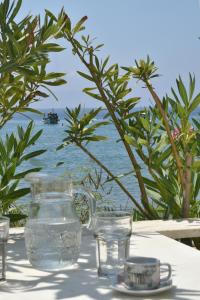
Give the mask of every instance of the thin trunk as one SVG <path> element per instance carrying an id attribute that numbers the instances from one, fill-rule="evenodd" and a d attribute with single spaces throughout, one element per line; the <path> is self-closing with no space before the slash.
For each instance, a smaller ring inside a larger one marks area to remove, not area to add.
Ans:
<path id="1" fill-rule="evenodd" d="M 163 107 L 162 103 L 160 99 L 153 89 L 152 85 L 147 81 L 145 81 L 145 83 L 156 104 L 156 105 L 160 112 L 163 119 L 163 123 L 165 127 L 170 143 L 172 147 L 172 151 L 174 158 L 175 159 L 181 184 L 183 192 L 184 190 L 184 180 L 185 182 L 183 171 L 183 167 L 177 151 L 176 144 L 175 146 L 174 140 L 171 133 L 169 125 L 168 117 L 163 108 Z"/>
<path id="2" fill-rule="evenodd" d="M 137 201 L 129 192 L 125 187 L 104 164 L 103 164 L 89 151 L 81 144 L 79 143 L 75 144 L 94 161 L 111 177 L 122 190 L 130 199 L 135 205 L 137 208 L 146 218 L 151 219 L 152 219 L 152 216 L 147 212 L 139 205 Z"/>
<path id="3" fill-rule="evenodd" d="M 141 194 L 141 201 L 148 214 L 153 216 L 154 214 L 149 204 L 148 198 L 145 187 L 141 172 L 139 166 L 135 157 L 131 149 L 130 145 L 126 142 L 124 138 L 124 134 L 120 124 L 109 102 L 109 100 L 106 96 L 103 88 L 101 83 L 94 72 L 93 71 L 91 55 L 90 53 L 90 64 L 86 62 L 84 58 L 81 54 L 79 50 L 74 42 L 72 37 L 68 36 L 68 39 L 72 45 L 75 50 L 76 48 L 76 52 L 79 58 L 89 71 L 91 76 L 93 77 L 94 82 L 96 85 L 104 103 L 110 114 L 114 124 L 119 134 L 124 145 L 131 162 L 136 174 Z"/>
<path id="4" fill-rule="evenodd" d="M 192 156 L 191 154 L 187 152 L 186 155 L 186 161 L 185 178 L 185 187 L 183 197 L 182 215 L 183 218 L 189 218 L 190 205 L 191 195 L 192 181 L 191 183 L 192 177 L 191 170 L 192 160 Z"/>

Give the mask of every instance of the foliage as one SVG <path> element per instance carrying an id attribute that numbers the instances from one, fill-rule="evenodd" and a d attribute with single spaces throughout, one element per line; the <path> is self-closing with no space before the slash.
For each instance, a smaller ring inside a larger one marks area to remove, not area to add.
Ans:
<path id="1" fill-rule="evenodd" d="M 55 18 L 48 12 L 45 13 L 43 24 L 39 16 L 34 17 L 29 15 L 22 19 L 19 19 L 19 14 L 22 2 L 22 0 L 14 1 L 5 0 L 0 3 L 0 130 L 17 113 L 23 114 L 28 112 L 41 113 L 29 106 L 33 103 L 39 101 L 51 95 L 55 96 L 49 87 L 58 86 L 67 82 L 63 79 L 64 73 L 58 73 L 48 72 L 47 69 L 50 62 L 49 53 L 62 51 L 63 47 L 56 43 L 50 41 L 57 36 L 62 29 L 63 23 L 55 22 Z M 18 168 L 25 161 L 42 154 L 45 150 L 30 151 L 29 148 L 31 148 L 41 135 L 41 130 L 33 134 L 33 124 L 31 121 L 26 128 L 18 127 L 17 134 L 12 133 L 0 139 L 0 213 L 7 214 L 15 221 L 20 219 L 25 214 L 15 213 L 11 213 L 17 199 L 27 194 L 30 190 L 26 188 L 19 188 L 19 184 L 24 175 L 32 171 L 38 171 L 39 169 L 26 170 L 22 173 L 18 173 Z"/>
<path id="2" fill-rule="evenodd" d="M 0 158 L 1 156 L 0 165 L 0 174 L 1 178 L 0 187 L 0 213 L 6 215 L 9 209 L 15 205 L 15 201 L 19 198 L 26 195 L 30 192 L 29 188 L 20 188 L 16 189 L 21 179 L 23 179 L 25 175 L 31 172 L 36 172 L 41 170 L 41 168 L 35 168 L 27 170 L 23 172 L 19 172 L 18 169 L 24 162 L 45 152 L 45 150 L 39 150 L 28 152 L 27 151 L 30 147 L 34 145 L 42 133 L 42 129 L 35 134 L 32 134 L 33 126 L 33 122 L 30 122 L 26 129 L 21 128 L 23 127 L 18 126 L 18 133 L 16 137 L 13 133 L 10 135 L 6 135 L 4 140 L 0 139 Z M 15 214 L 15 220 L 17 216 Z"/>
<path id="3" fill-rule="evenodd" d="M 95 169 L 94 171 L 87 171 L 86 175 L 77 182 L 74 182 L 75 189 L 76 191 L 76 185 L 80 185 L 87 189 L 89 189 L 93 196 L 97 204 L 97 208 L 105 209 L 110 206 L 114 204 L 109 201 L 109 195 L 111 194 L 112 188 L 113 187 L 107 187 L 106 183 L 106 179 L 102 171 L 103 170 L 99 170 Z M 74 202 L 75 207 L 77 214 L 79 217 L 81 221 L 81 223 L 85 223 L 88 221 L 89 217 L 89 205 L 88 200 L 86 195 L 75 193 Z"/>
<path id="4" fill-rule="evenodd" d="M 49 40 L 56 36 L 61 29 L 63 24 L 55 23 L 53 18 L 46 13 L 44 20 L 44 24 L 42 24 L 39 16 L 34 17 L 30 15 L 17 22 L 17 16 L 21 6 L 22 1 L 18 0 L 16 4 L 8 0 L 4 0 L 0 5 L 0 77 L 0 129 L 15 113 L 34 112 L 38 112 L 28 106 L 32 103 L 48 97 L 50 91 L 48 87 L 64 84 L 65 80 L 62 78 L 65 73 L 57 73 L 47 72 L 47 66 L 50 62 L 48 53 L 62 51 L 62 47 L 55 43 L 50 43 Z"/>
<path id="5" fill-rule="evenodd" d="M 99 137 L 96 132 L 97 128 L 108 125 L 94 119 L 100 109 L 91 111 L 81 116 L 80 107 L 73 109 L 67 109 L 66 116 L 68 126 L 63 144 L 59 148 L 65 147 L 73 143 L 98 164 L 107 174 L 123 191 L 135 205 L 135 218 L 161 219 L 188 217 L 198 215 L 199 207 L 198 202 L 200 183 L 200 166 L 200 143 L 199 135 L 200 123 L 193 113 L 199 108 L 200 94 L 194 96 L 195 86 L 195 77 L 190 74 L 188 92 L 180 76 L 176 81 L 177 91 L 172 88 L 171 93 L 160 99 L 151 82 L 154 77 L 158 77 L 156 65 L 148 56 L 146 60 L 135 61 L 135 67 L 124 67 L 120 68 L 118 64 L 109 65 L 109 57 L 101 60 L 97 54 L 103 44 L 95 45 L 90 36 L 81 36 L 77 34 L 84 29 L 84 23 L 88 17 L 83 18 L 73 27 L 69 18 L 63 10 L 60 15 L 60 19 L 65 19 L 65 25 L 62 29 L 62 36 L 72 47 L 73 54 L 78 57 L 87 71 L 78 71 L 78 74 L 89 82 L 90 86 L 84 89 L 84 93 L 98 101 L 106 108 L 105 121 L 112 123 L 115 127 L 119 134 L 121 144 L 125 149 L 132 168 L 131 172 L 137 180 L 140 191 L 140 198 L 135 198 L 120 180 L 120 176 L 113 174 L 87 147 L 88 143 L 101 141 L 107 137 Z M 141 98 L 134 95 L 131 88 L 132 79 L 141 80 L 150 94 L 155 104 L 147 109 L 135 109 Z M 144 177 L 141 167 L 142 160 L 149 175 Z M 90 125 L 92 120 L 94 125 Z"/>
<path id="6" fill-rule="evenodd" d="M 85 115 L 80 119 L 81 108 L 80 104 L 78 107 L 73 110 L 71 110 L 67 108 L 66 111 L 66 119 L 69 124 L 70 128 L 70 130 L 68 130 L 64 131 L 68 134 L 67 138 L 63 140 L 65 144 L 65 145 L 69 144 L 74 141 L 78 144 L 80 144 L 85 141 L 88 143 L 94 141 L 98 141 L 108 139 L 104 136 L 95 135 L 95 133 L 96 129 L 102 126 L 108 125 L 110 123 L 108 122 L 100 122 L 90 125 L 91 121 L 95 119 L 95 117 L 102 111 L 101 107 L 100 109 L 93 109 L 86 115 Z M 62 146 L 57 148 L 59 149 L 63 147 L 63 144 Z"/>

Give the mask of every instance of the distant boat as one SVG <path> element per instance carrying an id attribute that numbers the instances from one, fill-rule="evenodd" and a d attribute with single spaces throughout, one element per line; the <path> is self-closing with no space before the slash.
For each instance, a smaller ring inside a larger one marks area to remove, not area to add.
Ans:
<path id="1" fill-rule="evenodd" d="M 46 116 L 45 113 L 43 119 L 44 124 L 58 124 L 58 123 L 60 120 L 57 113 L 52 112 L 48 112 Z"/>

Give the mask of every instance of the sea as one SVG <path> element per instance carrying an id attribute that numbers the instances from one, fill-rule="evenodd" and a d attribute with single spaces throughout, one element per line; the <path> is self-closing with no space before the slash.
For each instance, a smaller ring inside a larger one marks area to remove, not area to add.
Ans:
<path id="1" fill-rule="evenodd" d="M 33 151 L 39 149 L 46 149 L 47 151 L 42 155 L 23 163 L 18 170 L 19 172 L 24 171 L 30 168 L 42 167 L 42 172 L 59 176 L 71 177 L 75 181 L 83 180 L 82 179 L 89 174 L 96 180 L 97 179 L 96 174 L 101 174 L 101 183 L 104 184 L 99 186 L 98 193 L 108 202 L 121 207 L 132 207 L 133 205 L 131 201 L 123 191 L 112 181 L 107 181 L 107 176 L 103 171 L 102 175 L 100 169 L 82 150 L 78 149 L 75 145 L 71 145 L 61 150 L 57 151 L 56 148 L 62 144 L 63 139 L 67 137 L 67 133 L 65 131 L 67 128 L 67 123 L 65 119 L 65 108 L 61 109 L 55 109 L 59 116 L 60 122 L 55 125 L 44 124 L 41 116 L 31 114 L 28 116 L 34 120 L 34 131 L 36 132 L 42 128 L 43 132 L 41 136 L 34 146 L 29 150 Z M 119 140 L 119 137 L 117 132 L 113 125 L 108 125 L 98 129 L 98 134 L 107 136 L 109 138 L 105 141 L 97 142 L 90 142 L 87 146 L 90 151 L 108 168 L 110 169 L 115 176 L 120 176 L 120 179 L 129 191 L 135 198 L 140 203 L 140 194 L 138 185 L 133 173 L 130 162 L 123 145 Z M 18 126 L 26 127 L 31 120 L 21 115 L 16 115 L 15 118 L 8 122 L 5 127 L 1 130 L 1 137 L 4 138 L 6 133 L 16 132 Z M 137 157 L 143 175 L 148 176 L 145 166 L 141 160 Z M 18 201 L 20 203 L 27 204 L 30 200 L 30 196 L 26 196 Z M 27 186 L 26 182 L 22 181 L 20 186 Z M 46 114 L 48 110 L 42 110 L 42 112 Z M 128 174 L 130 175 L 123 176 L 123 174 Z M 60 162 L 64 163 L 58 166 Z M 100 114 L 100 120 L 102 117 Z"/>

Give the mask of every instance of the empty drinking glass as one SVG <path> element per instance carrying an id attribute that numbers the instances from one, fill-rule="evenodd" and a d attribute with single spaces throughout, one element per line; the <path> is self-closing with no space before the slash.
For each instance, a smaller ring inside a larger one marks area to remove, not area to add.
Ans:
<path id="1" fill-rule="evenodd" d="M 123 270 L 124 263 L 128 256 L 129 256 L 130 238 L 132 230 L 132 214 L 127 211 L 105 211 L 99 212 L 93 217 L 93 223 L 94 235 L 96 239 L 96 248 L 97 268 L 98 276 L 112 278 L 116 276 L 120 270 Z"/>
<path id="2" fill-rule="evenodd" d="M 6 246 L 8 238 L 9 232 L 9 218 L 5 217 L 0 217 L 0 261 L 0 282 L 2 282 L 6 281 Z"/>

